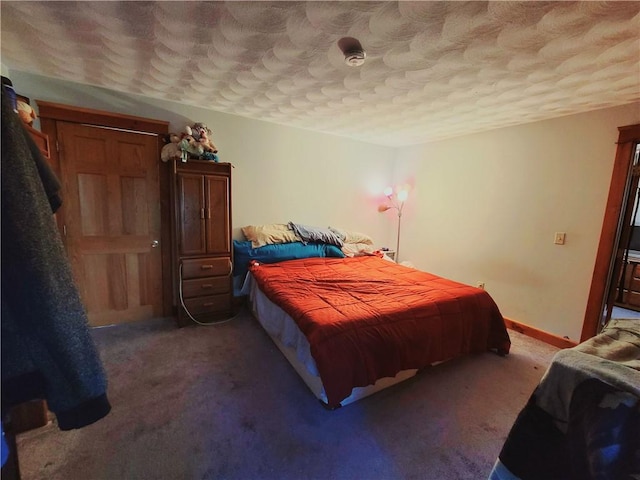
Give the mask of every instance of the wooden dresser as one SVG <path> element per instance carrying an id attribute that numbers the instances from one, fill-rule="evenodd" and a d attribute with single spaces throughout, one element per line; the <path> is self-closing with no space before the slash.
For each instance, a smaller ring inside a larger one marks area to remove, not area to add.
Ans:
<path id="1" fill-rule="evenodd" d="M 620 307 L 631 310 L 640 311 L 640 257 L 636 254 L 629 254 L 626 265 L 624 265 L 620 276 L 624 275 L 624 280 L 622 284 L 622 292 L 619 285 L 616 295 L 616 300 L 615 304 Z"/>
<path id="2" fill-rule="evenodd" d="M 182 326 L 219 321 L 232 316 L 231 180 L 231 164 L 197 160 L 186 162 L 174 161 L 171 174 L 173 269 L 178 325 Z"/>

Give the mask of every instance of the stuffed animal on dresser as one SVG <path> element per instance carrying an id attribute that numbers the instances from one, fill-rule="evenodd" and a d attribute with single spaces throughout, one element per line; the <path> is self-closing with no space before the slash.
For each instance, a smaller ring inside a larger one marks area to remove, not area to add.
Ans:
<path id="1" fill-rule="evenodd" d="M 17 108 L 18 114 L 22 121 L 32 127 L 34 120 L 38 117 L 30 104 L 19 99 L 17 101 Z"/>
<path id="2" fill-rule="evenodd" d="M 192 135 L 185 135 L 180 142 L 179 146 L 182 152 L 187 155 L 188 158 L 194 158 L 198 159 L 201 158 L 204 152 L 204 148 L 200 144 Z"/>
<path id="3" fill-rule="evenodd" d="M 175 133 L 169 133 L 169 143 L 163 146 L 161 153 L 161 161 L 166 162 L 174 159 L 181 160 L 183 156 L 181 148 L 180 149 L 181 136 Z"/>
<path id="4" fill-rule="evenodd" d="M 204 123 L 196 123 L 192 126 L 187 126 L 185 129 L 185 133 L 189 136 L 193 137 L 200 145 L 203 149 L 202 158 L 206 160 L 212 160 L 218 162 L 218 157 L 217 155 L 218 149 L 211 138 L 211 131 Z"/>

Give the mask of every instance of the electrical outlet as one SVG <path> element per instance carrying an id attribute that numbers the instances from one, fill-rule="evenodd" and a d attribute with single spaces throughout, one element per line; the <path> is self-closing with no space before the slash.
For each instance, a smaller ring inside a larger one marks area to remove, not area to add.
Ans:
<path id="1" fill-rule="evenodd" d="M 478 286 L 476 287 L 484 290 L 485 288 L 485 282 L 479 281 L 480 282 L 477 282 L 476 286 Z"/>
<path id="2" fill-rule="evenodd" d="M 564 245 L 565 243 L 566 237 L 566 233 L 562 232 L 556 232 L 555 235 L 554 240 L 554 244 L 560 245 Z"/>

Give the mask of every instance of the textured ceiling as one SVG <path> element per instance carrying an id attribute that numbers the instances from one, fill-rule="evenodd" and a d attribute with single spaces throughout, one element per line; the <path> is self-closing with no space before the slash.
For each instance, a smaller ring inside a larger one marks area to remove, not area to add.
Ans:
<path id="1" fill-rule="evenodd" d="M 640 2 L 452 2 L 18 2 L 2 1 L 2 63 L 10 69 L 205 107 L 222 112 L 394 146 L 408 145 L 628 103 L 640 99 Z M 364 66 L 348 67 L 336 42 L 347 35 L 358 39 L 368 54 Z"/>

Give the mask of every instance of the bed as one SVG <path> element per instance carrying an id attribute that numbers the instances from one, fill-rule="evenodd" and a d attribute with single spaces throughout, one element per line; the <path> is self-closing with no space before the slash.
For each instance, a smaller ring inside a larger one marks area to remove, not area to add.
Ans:
<path id="1" fill-rule="evenodd" d="M 486 291 L 386 260 L 380 252 L 366 255 L 338 258 L 329 256 L 297 259 L 268 263 L 251 260 L 245 288 L 254 315 L 315 395 L 330 409 L 340 407 L 408 378 L 431 365 L 465 355 L 481 353 L 492 350 L 503 356 L 509 352 L 510 340 L 498 307 Z"/>
<path id="2" fill-rule="evenodd" d="M 545 374 L 514 423 L 490 475 L 490 480 L 588 479 L 640 479 L 640 319 L 619 319 L 610 321 L 600 334 L 572 348 L 558 351 Z"/>

